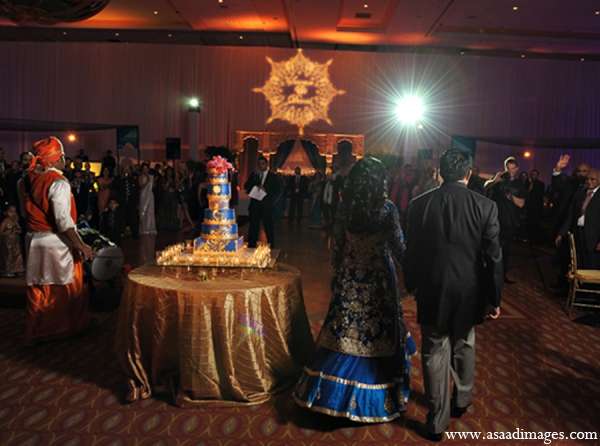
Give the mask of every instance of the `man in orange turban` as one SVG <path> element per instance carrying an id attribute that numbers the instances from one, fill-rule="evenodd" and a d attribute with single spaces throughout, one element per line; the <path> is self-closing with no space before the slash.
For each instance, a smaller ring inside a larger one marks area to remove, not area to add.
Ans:
<path id="1" fill-rule="evenodd" d="M 35 143 L 33 147 L 35 155 L 26 174 L 21 182 L 21 195 L 26 218 L 27 233 L 26 237 L 27 263 L 26 279 L 27 285 L 26 329 L 26 344 L 31 345 L 38 341 L 60 338 L 74 334 L 86 328 L 89 323 L 87 290 L 83 280 L 82 256 L 86 260 L 92 257 L 92 250 L 88 245 L 84 244 L 76 230 L 77 215 L 69 181 L 61 174 L 65 164 L 64 150 L 61 141 L 52 136 Z"/>

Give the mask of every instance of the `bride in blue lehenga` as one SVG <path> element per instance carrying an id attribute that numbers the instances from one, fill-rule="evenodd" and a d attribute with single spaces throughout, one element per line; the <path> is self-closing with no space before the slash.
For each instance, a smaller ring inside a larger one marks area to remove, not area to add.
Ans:
<path id="1" fill-rule="evenodd" d="M 399 417 L 406 408 L 410 387 L 410 368 L 409 357 L 416 352 L 416 347 L 404 323 L 399 288 L 393 260 L 400 261 L 404 252 L 404 246 L 397 208 L 385 195 L 385 168 L 377 158 L 366 157 L 355 164 L 350 173 L 349 184 L 343 195 L 343 202 L 336 218 L 332 239 L 333 295 L 324 324 L 318 337 L 315 357 L 306 367 L 293 393 L 293 398 L 299 405 L 321 413 L 367 423 L 387 422 Z"/>

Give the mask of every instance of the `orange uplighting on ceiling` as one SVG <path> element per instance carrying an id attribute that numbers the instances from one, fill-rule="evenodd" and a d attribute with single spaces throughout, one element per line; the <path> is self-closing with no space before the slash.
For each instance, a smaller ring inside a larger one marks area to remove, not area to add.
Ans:
<path id="1" fill-rule="evenodd" d="M 362 45 L 367 44 L 377 44 L 381 38 L 382 35 L 365 32 L 344 32 L 343 34 L 345 43 L 352 41 L 353 43 Z M 340 40 L 340 33 L 337 31 L 330 31 L 322 30 L 324 31 L 306 32 L 303 35 L 310 40 L 318 41 L 339 42 Z"/>

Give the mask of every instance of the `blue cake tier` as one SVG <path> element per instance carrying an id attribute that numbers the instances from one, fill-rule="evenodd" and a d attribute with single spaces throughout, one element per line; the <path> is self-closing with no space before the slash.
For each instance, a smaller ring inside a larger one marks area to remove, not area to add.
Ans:
<path id="1" fill-rule="evenodd" d="M 227 183 L 223 184 L 209 184 L 206 190 L 206 194 L 210 197 L 212 196 L 216 198 L 227 198 L 231 197 L 231 183 Z"/>
<path id="2" fill-rule="evenodd" d="M 235 210 L 231 209 L 204 209 L 204 223 L 209 224 L 234 224 L 236 221 Z"/>
<path id="3" fill-rule="evenodd" d="M 226 172 L 221 174 L 217 174 L 209 169 L 208 171 L 209 175 L 208 177 L 209 183 L 214 184 L 219 184 L 228 183 L 228 176 Z"/>
<path id="4" fill-rule="evenodd" d="M 238 237 L 240 238 L 229 240 L 219 240 L 199 238 L 195 239 L 195 243 L 194 252 L 205 252 L 209 253 L 218 252 L 232 253 L 237 252 L 242 250 L 244 246 L 243 237 Z"/>
<path id="5" fill-rule="evenodd" d="M 202 223 L 201 238 L 206 239 L 213 239 L 217 240 L 228 239 L 233 239 L 238 237 L 238 229 L 237 224 L 212 224 Z"/>

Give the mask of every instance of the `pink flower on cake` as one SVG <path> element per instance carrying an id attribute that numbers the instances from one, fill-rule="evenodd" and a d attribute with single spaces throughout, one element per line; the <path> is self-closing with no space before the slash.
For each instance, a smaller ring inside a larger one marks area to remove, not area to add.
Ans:
<path id="1" fill-rule="evenodd" d="M 217 174 L 222 174 L 228 171 L 226 170 L 232 168 L 233 168 L 232 164 L 228 162 L 226 158 L 224 158 L 219 155 L 219 156 L 214 157 L 211 161 L 209 161 L 207 165 L 209 169 L 214 169 Z"/>

